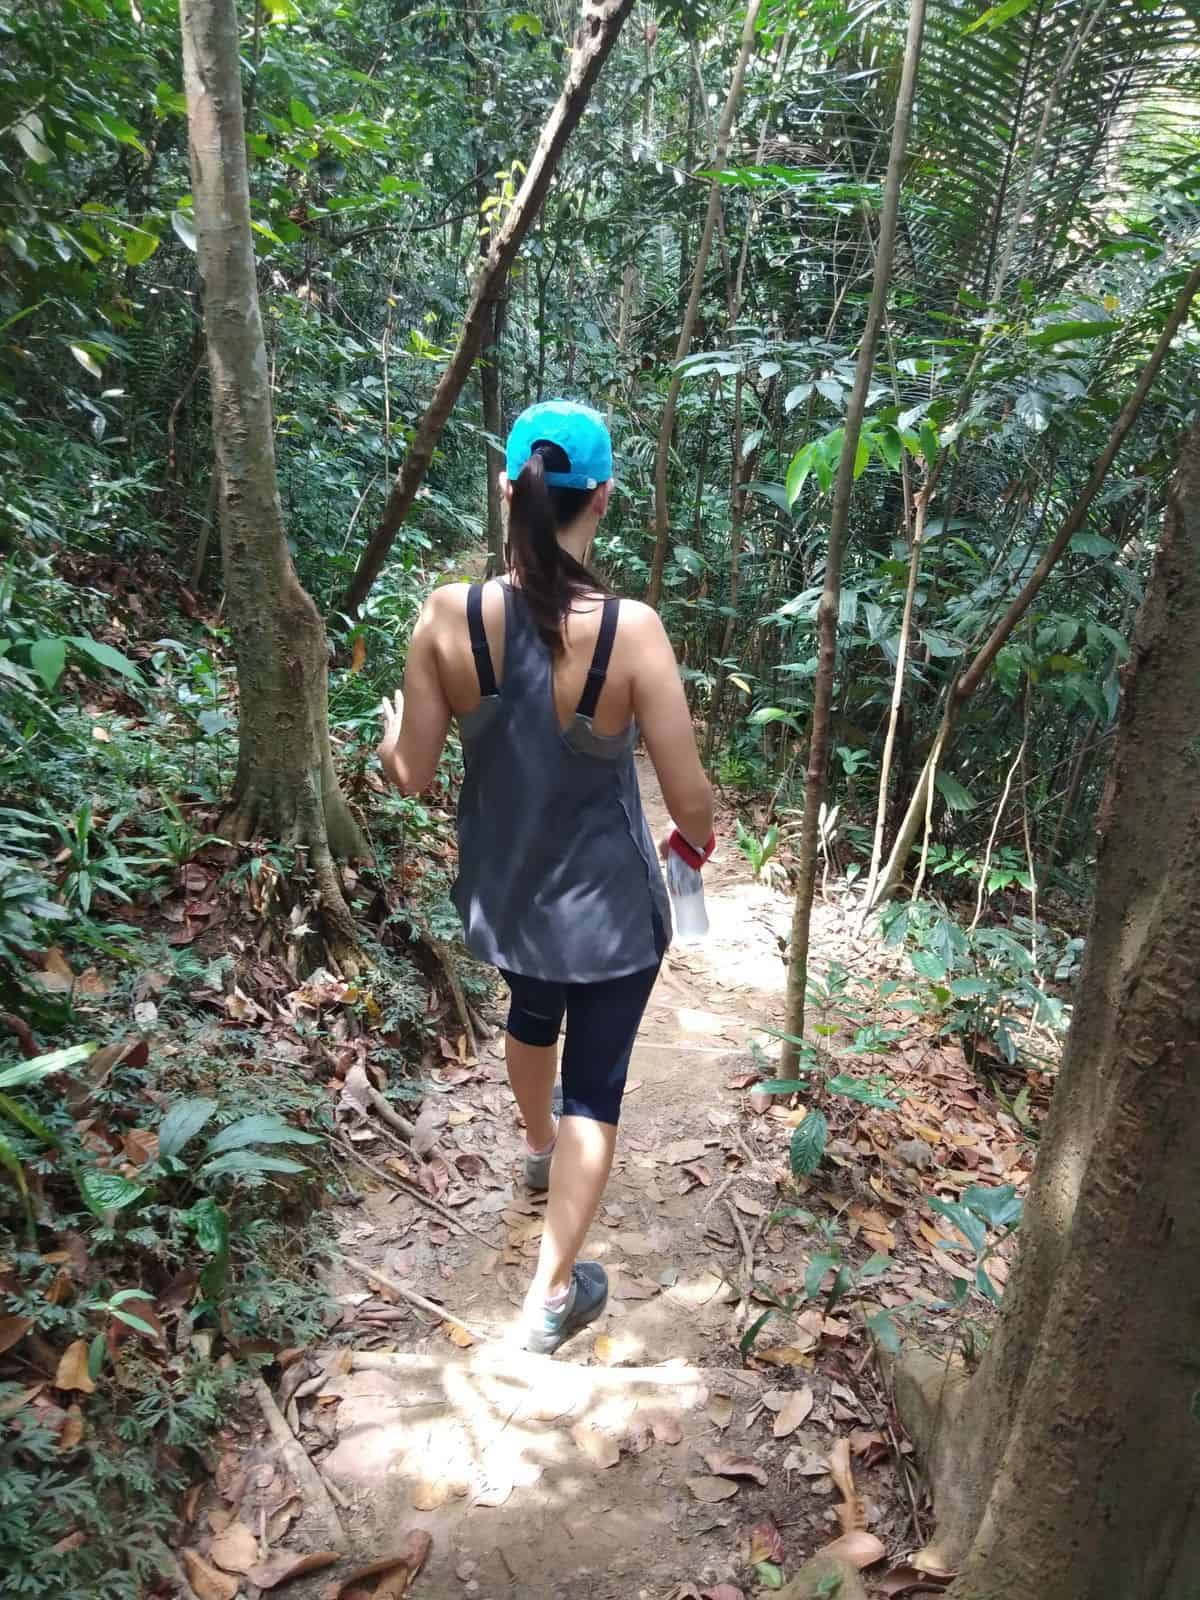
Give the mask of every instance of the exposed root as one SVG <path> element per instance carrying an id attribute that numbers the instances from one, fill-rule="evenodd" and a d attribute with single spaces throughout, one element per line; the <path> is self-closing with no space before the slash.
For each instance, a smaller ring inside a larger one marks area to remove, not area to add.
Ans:
<path id="1" fill-rule="evenodd" d="M 970 1377 L 959 1368 L 919 1348 L 906 1349 L 895 1365 L 893 1380 L 896 1409 L 912 1441 L 931 1488 L 938 1522 L 932 1538 L 912 1561 L 916 1569 L 933 1573 L 955 1572 L 961 1566 L 975 1534 L 985 1487 L 964 1476 L 961 1454 L 956 1447 L 970 1386 Z"/>

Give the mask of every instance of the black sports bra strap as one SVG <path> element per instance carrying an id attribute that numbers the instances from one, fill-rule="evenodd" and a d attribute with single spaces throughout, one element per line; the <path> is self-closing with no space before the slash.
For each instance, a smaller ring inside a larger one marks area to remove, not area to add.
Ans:
<path id="1" fill-rule="evenodd" d="M 482 584 L 477 583 L 470 586 L 467 598 L 467 615 L 471 644 L 482 698 L 494 697 L 498 691 L 489 645 L 483 620 L 482 601 Z"/>
<path id="2" fill-rule="evenodd" d="M 604 600 L 601 623 L 592 660 L 584 690 L 577 709 L 577 714 L 589 719 L 594 716 L 600 694 L 606 679 L 617 626 L 620 602 L 617 597 L 609 597 Z"/>

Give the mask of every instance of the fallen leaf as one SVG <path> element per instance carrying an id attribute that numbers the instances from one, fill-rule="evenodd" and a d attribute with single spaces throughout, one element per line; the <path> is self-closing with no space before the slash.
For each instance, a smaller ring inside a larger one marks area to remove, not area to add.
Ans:
<path id="1" fill-rule="evenodd" d="M 705 1187 L 711 1186 L 712 1180 L 711 1174 L 706 1166 L 699 1162 L 684 1164 L 683 1171 L 697 1183 Z"/>
<path id="2" fill-rule="evenodd" d="M 299 1494 L 291 1494 L 269 1514 L 266 1526 L 266 1536 L 269 1543 L 274 1544 L 285 1536 L 291 1524 L 300 1514 L 303 1509 L 303 1502 Z"/>
<path id="3" fill-rule="evenodd" d="M 781 1533 L 773 1518 L 769 1516 L 750 1528 L 748 1535 L 746 1554 L 747 1565 L 757 1565 L 765 1561 L 775 1563 L 782 1562 L 784 1555 L 784 1547 Z"/>
<path id="4" fill-rule="evenodd" d="M 729 1426 L 734 1414 L 734 1401 L 729 1395 L 714 1393 L 710 1398 L 707 1409 L 709 1417 L 715 1426 L 723 1430 Z"/>
<path id="5" fill-rule="evenodd" d="M 432 1537 L 424 1530 L 414 1529 L 407 1534 L 401 1547 L 394 1554 L 371 1563 L 359 1569 L 333 1588 L 334 1600 L 349 1600 L 349 1591 L 375 1577 L 382 1579 L 374 1590 L 374 1600 L 398 1600 L 405 1595 L 413 1579 L 419 1574 L 432 1549 Z"/>
<path id="6" fill-rule="evenodd" d="M 180 1552 L 189 1582 L 198 1600 L 235 1600 L 239 1586 L 238 1579 L 221 1572 L 213 1566 L 196 1550 L 185 1548 Z"/>
<path id="7" fill-rule="evenodd" d="M 678 1417 L 672 1413 L 659 1411 L 652 1414 L 648 1419 L 655 1439 L 658 1443 L 670 1446 L 680 1444 L 682 1437 L 682 1429 Z"/>
<path id="8" fill-rule="evenodd" d="M 669 1165 L 680 1165 L 697 1161 L 705 1155 L 706 1147 L 702 1140 L 677 1140 L 665 1146 L 662 1152 L 662 1160 Z"/>
<path id="9" fill-rule="evenodd" d="M 361 672 L 367 658 L 367 646 L 365 633 L 360 632 L 355 638 L 353 643 L 349 670 L 353 675 Z"/>
<path id="10" fill-rule="evenodd" d="M 78 1403 L 74 1403 L 68 1409 L 59 1438 L 59 1451 L 67 1451 L 75 1449 L 84 1437 L 84 1420 L 82 1410 Z"/>
<path id="11" fill-rule="evenodd" d="M 768 1474 L 759 1464 L 750 1459 L 721 1451 L 705 1452 L 704 1459 L 711 1472 L 719 1476 L 752 1480 L 764 1486 L 768 1483 Z"/>
<path id="12" fill-rule="evenodd" d="M 813 1409 L 814 1397 L 811 1387 L 806 1386 L 789 1394 L 776 1416 L 773 1427 L 773 1436 L 778 1439 L 785 1438 L 795 1431 L 807 1418 Z"/>
<path id="13" fill-rule="evenodd" d="M 88 1371 L 88 1346 L 86 1341 L 80 1339 L 71 1343 L 63 1353 L 58 1364 L 55 1380 L 55 1388 L 67 1391 L 77 1391 L 87 1394 L 95 1393 L 95 1385 Z"/>
<path id="14" fill-rule="evenodd" d="M 935 1578 L 910 1565 L 903 1565 L 893 1569 L 881 1578 L 875 1580 L 873 1587 L 878 1595 L 888 1597 L 915 1594 L 929 1594 L 943 1592 L 951 1580 Z"/>
<path id="15" fill-rule="evenodd" d="M 288 1551 L 281 1551 L 254 1566 L 246 1574 L 252 1583 L 263 1589 L 272 1589 L 308 1572 L 316 1571 L 333 1564 L 341 1558 L 335 1551 L 317 1551 L 302 1555 Z M 237 1586 L 236 1581 L 230 1593 L 230 1600 L 236 1594 Z"/>
<path id="16" fill-rule="evenodd" d="M 596 1468 L 606 1469 L 616 1465 L 620 1457 L 619 1443 L 613 1438 L 587 1423 L 578 1423 L 571 1430 L 571 1436 L 579 1449 Z"/>
<path id="17" fill-rule="evenodd" d="M 127 1159 L 137 1166 L 144 1165 L 158 1156 L 158 1135 L 148 1130 L 134 1129 L 125 1133 L 122 1138 L 123 1151 Z"/>
<path id="18" fill-rule="evenodd" d="M 865 1521 L 865 1510 L 855 1488 L 850 1462 L 850 1445 L 848 1437 L 837 1440 L 830 1451 L 829 1466 L 830 1475 L 842 1496 L 842 1502 L 836 1509 L 844 1533 L 848 1535 L 862 1529 Z"/>
<path id="19" fill-rule="evenodd" d="M 245 1523 L 239 1521 L 233 1523 L 212 1542 L 209 1551 L 210 1560 L 227 1572 L 246 1574 L 258 1560 L 258 1545 L 254 1533 Z"/>
<path id="20" fill-rule="evenodd" d="M 761 1203 L 741 1194 L 735 1190 L 730 1197 L 737 1210 L 748 1216 L 759 1218 L 766 1214 L 766 1209 Z"/>
<path id="21" fill-rule="evenodd" d="M 415 1484 L 411 1496 L 413 1508 L 422 1511 L 436 1510 L 460 1492 L 462 1486 L 446 1479 L 421 1479 Z"/>
<path id="22" fill-rule="evenodd" d="M 721 1584 L 700 1591 L 701 1600 L 745 1600 L 744 1591 L 731 1584 Z"/>
<path id="23" fill-rule="evenodd" d="M 820 1550 L 819 1554 L 843 1560 L 860 1571 L 885 1558 L 885 1547 L 880 1539 L 860 1528 L 846 1533 Z"/>
<path id="24" fill-rule="evenodd" d="M 88 1535 L 81 1530 L 77 1530 L 57 1541 L 50 1549 L 51 1553 L 60 1556 L 71 1552 L 79 1548 L 87 1541 Z"/>
<path id="25" fill-rule="evenodd" d="M 754 1359 L 774 1366 L 812 1366 L 808 1352 L 813 1349 L 817 1342 L 816 1338 L 802 1332 L 800 1336 L 806 1341 L 802 1344 L 795 1344 L 783 1347 L 773 1347 L 765 1350 L 753 1349 L 752 1354 Z"/>
<path id="26" fill-rule="evenodd" d="M 34 1319 L 10 1314 L 0 1315 L 0 1354 L 2 1354 L 19 1342 L 33 1325 Z"/>
<path id="27" fill-rule="evenodd" d="M 895 1234 L 889 1225 L 888 1220 L 880 1211 L 857 1204 L 850 1204 L 849 1215 L 859 1223 L 863 1237 L 869 1242 L 874 1250 L 882 1254 L 890 1255 L 894 1252 L 896 1244 Z"/>
<path id="28" fill-rule="evenodd" d="M 730 1498 L 738 1492 L 738 1484 L 726 1478 L 715 1476 L 696 1476 L 687 1478 L 688 1486 L 694 1498 L 703 1503 L 715 1503 Z"/>
<path id="29" fill-rule="evenodd" d="M 465 1328 L 455 1323 L 447 1321 L 440 1324 L 441 1331 L 459 1348 L 469 1348 L 475 1343 L 474 1338 Z"/>

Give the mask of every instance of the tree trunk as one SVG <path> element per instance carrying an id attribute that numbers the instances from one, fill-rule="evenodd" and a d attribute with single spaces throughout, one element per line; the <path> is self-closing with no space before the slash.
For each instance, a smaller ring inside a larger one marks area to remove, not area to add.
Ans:
<path id="1" fill-rule="evenodd" d="M 715 177 L 710 187 L 707 211 L 693 270 L 691 289 L 676 349 L 673 370 L 659 430 L 655 467 L 655 542 L 645 602 L 655 608 L 659 606 L 669 535 L 669 512 L 667 500 L 668 467 L 682 377 L 679 366 L 689 353 L 703 290 L 705 273 L 721 205 L 721 184 Z M 755 44 L 755 32 L 760 0 L 748 0 L 739 53 L 718 130 L 713 157 L 713 170 L 718 174 L 726 162 L 747 65 Z"/>
<path id="2" fill-rule="evenodd" d="M 483 337 L 483 358 L 480 375 L 483 428 L 488 434 L 498 439 L 503 437 L 502 375 L 501 348 L 507 306 L 503 284 L 498 287 L 498 296 L 488 309 Z M 489 556 L 489 569 L 493 574 L 503 572 L 505 567 L 504 502 L 499 479 L 504 466 L 503 451 L 489 440 L 485 448 L 487 483 L 487 533 Z"/>
<path id="3" fill-rule="evenodd" d="M 1194 1421 L 1200 1324 L 1200 1192 L 1194 1180 L 1194 1154 L 1200 1135 L 1200 809 L 1196 731 L 1200 726 L 1200 423 L 1191 429 L 1171 495 L 1163 538 L 1134 635 L 1115 750 L 1102 807 L 1097 893 L 1070 1034 L 1022 1226 L 1022 1249 L 995 1337 L 931 1454 L 940 1526 L 922 1561 L 962 1570 L 949 1595 L 960 1600 L 1184 1600 L 1200 1586 L 1200 1520 L 1197 1516 Z M 918 1384 L 920 1362 L 903 1363 L 896 1391 L 922 1437 L 937 1383 Z"/>
<path id="4" fill-rule="evenodd" d="M 370 539 L 339 608 L 353 617 L 373 584 L 423 480 L 443 428 L 472 367 L 480 346 L 486 306 L 493 300 L 539 210 L 572 131 L 580 119 L 604 63 L 632 8 L 633 0 L 584 0 L 582 22 L 573 50 L 566 83 L 542 133 L 517 196 L 493 238 L 474 285 L 457 345 L 417 426 L 378 525 Z"/>
<path id="5" fill-rule="evenodd" d="M 324 626 L 313 602 L 300 585 L 285 540 L 274 458 L 272 405 L 252 246 L 240 75 L 238 25 L 234 0 L 182 0 L 181 18 L 199 268 L 203 280 L 217 474 L 220 480 L 223 567 L 239 687 L 239 755 L 227 831 L 240 840 L 257 833 L 307 849 L 333 954 L 344 961 L 354 958 L 355 932 L 331 853 L 365 853 L 365 845 L 340 791 L 333 767 L 327 720 L 327 652 Z"/>
<path id="6" fill-rule="evenodd" d="M 823 589 L 818 611 L 818 666 L 815 680 L 805 797 L 796 869 L 797 883 L 788 960 L 787 1019 L 778 1075 L 786 1079 L 796 1077 L 804 1022 L 811 913 L 815 889 L 820 811 L 825 796 L 840 598 L 841 564 L 848 525 L 855 461 L 874 360 L 875 346 L 884 320 L 890 284 L 900 194 L 925 17 L 925 0 L 912 0 L 885 184 L 872 292 L 857 359 L 854 385 L 847 410 L 838 474 L 834 489 Z"/>
<path id="7" fill-rule="evenodd" d="M 1156 346 L 1132 394 L 1128 397 L 1088 480 L 1038 564 L 968 668 L 950 688 L 946 714 L 953 725 L 960 708 L 977 689 L 998 654 L 1034 600 L 1048 576 L 1082 526 L 1090 508 L 1159 371 L 1175 335 L 1200 287 L 1200 265 L 1192 270 L 1181 289 Z M 890 899 L 900 884 L 907 858 L 918 833 L 924 812 L 929 770 L 927 762 L 907 809 L 887 864 L 879 878 L 868 907 L 872 911 Z"/>

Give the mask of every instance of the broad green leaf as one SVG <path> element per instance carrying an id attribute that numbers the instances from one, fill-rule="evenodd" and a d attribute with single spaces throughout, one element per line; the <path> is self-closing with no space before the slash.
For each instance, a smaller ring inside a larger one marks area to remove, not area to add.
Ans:
<path id="1" fill-rule="evenodd" d="M 760 1332 L 774 1312 L 774 1308 L 768 1308 L 750 1325 L 739 1341 L 739 1351 L 744 1359 L 752 1348 Z"/>
<path id="2" fill-rule="evenodd" d="M 1012 1184 L 996 1186 L 972 1185 L 962 1193 L 961 1201 L 967 1209 L 987 1222 L 990 1226 L 1001 1229 L 1009 1227 L 1020 1219 L 1023 1213 L 1023 1201 Z"/>
<path id="3" fill-rule="evenodd" d="M 207 1143 L 206 1150 L 209 1155 L 216 1155 L 226 1151 L 240 1150 L 256 1144 L 317 1144 L 321 1142 L 319 1136 L 294 1128 L 276 1113 L 259 1113 L 244 1117 L 222 1129 Z"/>
<path id="4" fill-rule="evenodd" d="M 21 114 L 12 127 L 11 131 L 28 159 L 40 165 L 46 165 L 52 158 L 52 152 L 44 140 L 45 129 L 40 116 L 31 110 Z"/>
<path id="5" fill-rule="evenodd" d="M 839 1263 L 839 1257 L 827 1252 L 818 1252 L 811 1257 L 805 1271 L 804 1280 L 805 1293 L 808 1298 L 815 1298 L 820 1291 L 821 1283 L 827 1271 L 834 1269 Z"/>
<path id="6" fill-rule="evenodd" d="M 677 563 L 692 576 L 699 578 L 703 573 L 705 563 L 700 554 L 691 547 L 684 545 L 676 545 L 674 549 L 674 556 Z"/>
<path id="7" fill-rule="evenodd" d="M 886 1312 L 881 1310 L 867 1317 L 867 1326 L 878 1344 L 889 1354 L 897 1354 L 901 1346 L 900 1334 L 894 1319 Z"/>
<path id="8" fill-rule="evenodd" d="M 969 34 L 985 27 L 992 30 L 1024 12 L 1033 0 L 1000 0 L 1000 3 L 991 6 L 964 31 Z"/>
<path id="9" fill-rule="evenodd" d="M 137 1331 L 147 1335 L 157 1341 L 160 1336 L 157 1330 L 142 1319 L 114 1305 L 111 1312 L 114 1317 Z"/>
<path id="10" fill-rule="evenodd" d="M 774 1563 L 767 1561 L 755 1563 L 754 1570 L 761 1585 L 767 1590 L 778 1590 L 783 1587 L 784 1577 L 782 1569 Z"/>
<path id="11" fill-rule="evenodd" d="M 211 1099 L 195 1098 L 178 1102 L 169 1109 L 159 1128 L 159 1155 L 165 1157 L 176 1156 L 207 1123 L 217 1111 L 217 1103 Z"/>
<path id="12" fill-rule="evenodd" d="M 121 1210 L 135 1203 L 147 1193 L 146 1186 L 132 1182 L 116 1173 L 93 1171 L 82 1173 L 80 1181 L 81 1194 L 88 1207 L 98 1218 L 103 1219 L 108 1212 Z"/>
<path id="13" fill-rule="evenodd" d="M 919 431 L 921 451 L 927 465 L 932 468 L 936 461 L 940 452 L 940 446 L 936 430 L 928 420 L 921 420 Z"/>
<path id="14" fill-rule="evenodd" d="M 977 801 L 963 785 L 952 775 L 938 771 L 935 775 L 935 786 L 950 809 L 956 811 L 967 811 L 976 807 Z"/>
<path id="15" fill-rule="evenodd" d="M 53 691 L 65 667 L 67 644 L 65 639 L 60 637 L 37 639 L 30 648 L 31 664 L 42 680 L 48 691 Z"/>
<path id="16" fill-rule="evenodd" d="M 113 647 L 88 635 L 70 636 L 69 642 L 78 650 L 96 662 L 140 683 L 143 679 L 139 670 L 130 659 Z"/>
<path id="17" fill-rule="evenodd" d="M 863 1281 L 868 1281 L 881 1276 L 890 1269 L 894 1264 L 891 1258 L 879 1253 L 874 1253 L 859 1271 L 858 1277 Z"/>
<path id="18" fill-rule="evenodd" d="M 17 1101 L 0 1092 L 0 1114 L 22 1127 L 49 1146 L 56 1146 L 59 1142 L 53 1131 L 41 1118 Z"/>
<path id="19" fill-rule="evenodd" d="M 295 126 L 304 130 L 312 129 L 315 125 L 315 118 L 309 107 L 300 99 L 293 97 L 289 103 L 289 113 L 291 120 Z"/>
<path id="20" fill-rule="evenodd" d="M 810 1080 L 789 1079 L 791 1080 L 765 1080 L 753 1086 L 753 1092 L 773 1094 L 787 1094 L 801 1092 L 805 1092 L 811 1088 Z"/>
<path id="21" fill-rule="evenodd" d="M 6 1168 L 12 1176 L 19 1192 L 27 1202 L 28 1196 L 28 1189 L 21 1161 L 12 1143 L 0 1132 L 0 1164 Z M 34 1218 L 29 1213 L 29 1224 L 31 1235 L 35 1230 Z"/>
<path id="22" fill-rule="evenodd" d="M 789 506 L 795 502 L 813 466 L 814 446 L 811 442 L 800 449 L 793 458 L 789 466 L 785 482 L 785 490 Z"/>
<path id="23" fill-rule="evenodd" d="M 809 398 L 813 391 L 813 385 L 810 381 L 795 386 L 787 394 L 784 400 L 784 410 L 788 415 L 798 405 Z"/>
<path id="24" fill-rule="evenodd" d="M 514 34 L 527 33 L 532 37 L 540 37 L 543 32 L 543 24 L 541 18 L 534 13 L 526 11 L 513 15 L 509 20 L 509 27 Z"/>
<path id="25" fill-rule="evenodd" d="M 869 439 L 861 433 L 857 442 L 853 476 L 856 481 L 863 475 L 869 463 L 871 450 Z"/>
<path id="26" fill-rule="evenodd" d="M 825 1116 L 820 1110 L 809 1110 L 804 1120 L 794 1131 L 790 1144 L 789 1154 L 791 1171 L 794 1177 L 806 1177 L 816 1170 L 823 1156 L 828 1136 L 828 1124 Z"/>
<path id="27" fill-rule="evenodd" d="M 760 707 L 751 713 L 748 719 L 749 723 L 754 726 L 762 726 L 777 722 L 784 722 L 796 732 L 800 731 L 795 718 L 792 714 L 778 707 Z"/>
<path id="28" fill-rule="evenodd" d="M 878 429 L 873 436 L 876 447 L 888 466 L 894 471 L 900 468 L 903 452 L 903 445 L 899 432 L 893 427 L 889 425 Z"/>
<path id="29" fill-rule="evenodd" d="M 898 1108 L 898 1104 L 867 1084 L 847 1074 L 838 1074 L 828 1079 L 825 1086 L 827 1091 L 880 1110 L 892 1110 Z"/>
<path id="30" fill-rule="evenodd" d="M 1109 336 L 1120 329 L 1120 323 L 1107 320 L 1071 321 L 1054 324 L 1029 336 L 1028 343 L 1036 349 L 1049 349 L 1060 343 L 1078 340 L 1090 340 Z"/>
<path id="31" fill-rule="evenodd" d="M 6 1090 L 37 1081 L 51 1074 L 71 1068 L 89 1057 L 95 1050 L 95 1045 L 89 1043 L 68 1048 L 42 1055 L 14 1066 L 0 1070 L 0 1090 Z"/>
<path id="32" fill-rule="evenodd" d="M 103 376 L 102 370 L 92 353 L 80 345 L 70 344 L 71 353 L 80 365 L 94 378 L 102 380 Z"/>
<path id="33" fill-rule="evenodd" d="M 307 1170 L 303 1164 L 285 1158 L 270 1156 L 253 1149 L 231 1150 L 211 1161 L 205 1162 L 201 1170 L 208 1177 L 230 1174 L 254 1175 L 266 1172 L 296 1174 Z"/>
<path id="34" fill-rule="evenodd" d="M 128 265 L 138 265 L 149 259 L 159 247 L 161 241 L 157 235 L 146 230 L 140 229 L 128 235 L 125 248 L 125 260 Z"/>
<path id="35" fill-rule="evenodd" d="M 950 985 L 951 992 L 954 997 L 960 999 L 966 999 L 977 998 L 991 993 L 991 985 L 981 979 L 955 979 Z"/>
<path id="36" fill-rule="evenodd" d="M 984 1222 L 960 1203 L 947 1201 L 934 1197 L 929 1202 L 932 1210 L 946 1217 L 969 1242 L 978 1257 L 982 1255 L 986 1247 L 986 1228 Z"/>

